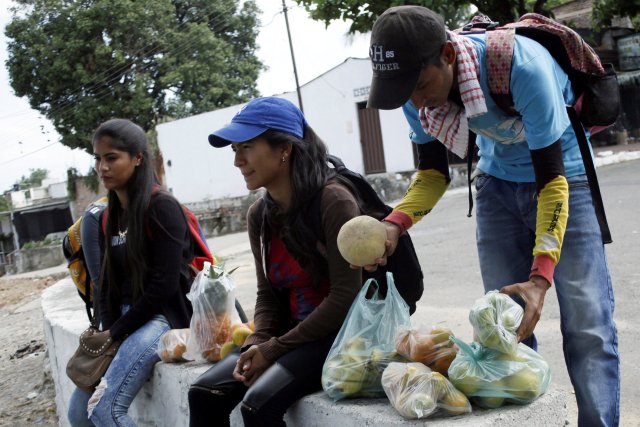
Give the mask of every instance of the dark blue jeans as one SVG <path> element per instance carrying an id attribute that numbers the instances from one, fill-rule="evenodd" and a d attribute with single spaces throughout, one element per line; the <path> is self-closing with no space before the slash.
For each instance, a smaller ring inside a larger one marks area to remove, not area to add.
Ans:
<path id="1" fill-rule="evenodd" d="M 128 414 L 128 410 L 136 395 L 150 377 L 152 373 L 154 366 L 160 359 L 156 351 L 160 337 L 170 328 L 165 316 L 157 315 L 124 340 L 112 362 L 94 393 L 89 393 L 77 388 L 73 392 L 70 399 L 68 411 L 68 416 L 70 424 L 75 427 L 83 426 L 136 426 Z"/>
<path id="2" fill-rule="evenodd" d="M 560 308 L 560 326 L 563 338 L 563 348 L 569 375 L 575 390 L 579 413 L 579 426 L 618 426 L 619 420 L 620 369 L 616 326 L 613 319 L 614 297 L 606 256 L 586 176 L 569 177 L 569 216 L 560 258 L 554 274 L 554 284 Z M 518 183 L 501 180 L 487 175 L 477 177 L 476 190 L 477 246 L 485 291 L 501 288 L 506 285 L 527 281 L 533 260 L 532 251 L 535 245 L 537 194 L 536 183 Z"/>

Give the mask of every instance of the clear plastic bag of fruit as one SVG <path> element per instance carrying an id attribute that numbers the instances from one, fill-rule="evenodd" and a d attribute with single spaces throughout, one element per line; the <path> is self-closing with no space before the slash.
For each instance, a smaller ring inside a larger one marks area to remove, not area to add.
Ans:
<path id="1" fill-rule="evenodd" d="M 168 363 L 183 362 L 187 360 L 184 356 L 187 348 L 187 344 L 190 334 L 190 328 L 185 328 L 183 329 L 172 329 L 164 333 L 161 337 L 158 346 L 157 352 L 163 362 Z"/>
<path id="2" fill-rule="evenodd" d="M 193 360 L 203 359 L 210 362 L 216 362 L 220 360 L 220 350 L 225 343 L 231 340 L 231 325 L 241 322 L 235 307 L 235 294 L 233 281 L 227 272 L 218 266 L 212 266 L 206 261 L 202 270 L 198 273 L 193 282 L 187 297 L 191 302 L 193 309 L 193 313 L 190 324 L 190 335 L 187 345 L 186 357 Z"/>
<path id="3" fill-rule="evenodd" d="M 516 350 L 518 343 L 516 332 L 520 324 L 523 317 L 523 308 L 518 304 L 508 295 L 495 291 L 489 291 L 482 297 L 476 300 L 469 314 L 469 319 L 474 331 L 474 340 L 486 347 L 494 349 L 504 353 L 511 353 Z"/>
<path id="4" fill-rule="evenodd" d="M 530 403 L 546 392 L 551 378 L 550 368 L 542 356 L 530 348 L 520 343 L 513 353 L 503 353 L 496 350 L 487 348 L 474 341 L 468 345 L 452 336 L 453 341 L 460 349 L 449 369 L 449 380 L 473 402 L 479 406 L 487 408 L 495 408 L 507 403 L 525 404 Z"/>
<path id="5" fill-rule="evenodd" d="M 378 283 L 373 279 L 369 279 L 364 285 L 352 305 L 326 359 L 322 372 L 322 386 L 326 393 L 335 401 L 349 397 L 383 397 L 384 393 L 381 382 L 382 373 L 390 362 L 404 360 L 395 350 L 395 337 L 398 327 L 409 326 L 409 309 L 395 287 L 392 274 L 388 271 L 387 276 L 386 295 L 383 299 Z"/>
<path id="6" fill-rule="evenodd" d="M 423 364 L 418 362 L 406 363 L 391 362 L 384 371 L 381 380 L 383 388 L 393 407 L 404 417 L 410 419 L 426 418 L 436 413 L 451 415 L 459 415 L 472 412 L 471 406 L 466 396 L 452 385 L 442 374 L 433 371 Z"/>
<path id="7" fill-rule="evenodd" d="M 454 335 L 449 328 L 433 327 L 429 332 L 425 332 L 413 327 L 403 327 L 398 329 L 395 339 L 396 351 L 401 355 L 411 361 L 423 363 L 432 370 L 440 373 L 446 376 L 450 365 L 457 353 L 457 348 L 448 338 Z"/>

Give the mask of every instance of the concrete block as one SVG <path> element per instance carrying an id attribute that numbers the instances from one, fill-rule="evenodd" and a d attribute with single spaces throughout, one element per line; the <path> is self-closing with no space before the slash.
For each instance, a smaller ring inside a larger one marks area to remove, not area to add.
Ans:
<path id="1" fill-rule="evenodd" d="M 319 427 L 375 426 L 423 425 L 449 427 L 458 426 L 533 427 L 565 425 L 567 418 L 566 396 L 551 384 L 548 392 L 532 404 L 523 406 L 510 405 L 494 410 L 482 410 L 474 407 L 473 413 L 464 416 L 431 418 L 424 420 L 405 420 L 392 408 L 387 399 L 356 399 L 334 402 L 321 392 L 305 397 L 291 407 L 284 418 L 289 426 Z M 66 364 L 77 347 L 79 334 L 89 325 L 82 303 L 71 280 L 67 277 L 44 291 L 42 297 L 45 337 L 49 353 L 52 375 L 55 385 L 57 410 L 61 427 L 69 426 L 66 415 L 69 398 L 75 386 L 66 376 Z M 151 379 L 147 382 L 134 401 L 129 413 L 139 426 L 160 427 L 188 427 L 188 386 L 213 365 L 197 362 L 174 364 L 157 363 Z M 231 414 L 231 426 L 243 426 L 239 406 Z"/>

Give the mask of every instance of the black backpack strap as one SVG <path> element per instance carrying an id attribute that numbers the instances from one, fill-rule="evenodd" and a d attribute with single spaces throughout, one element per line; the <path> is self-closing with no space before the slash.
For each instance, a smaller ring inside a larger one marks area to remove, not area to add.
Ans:
<path id="1" fill-rule="evenodd" d="M 472 216 L 473 203 L 472 188 L 472 167 L 473 157 L 476 138 L 475 132 L 469 131 L 467 153 L 467 166 L 468 188 L 468 196 L 469 208 L 467 218 Z"/>
<path id="2" fill-rule="evenodd" d="M 612 239 L 605 212 L 600 189 L 598 182 L 595 168 L 584 129 L 573 106 L 567 106 L 568 115 L 577 138 L 587 177 L 596 213 L 597 218 L 601 232 L 603 244 L 612 243 Z"/>
<path id="3" fill-rule="evenodd" d="M 92 294 L 91 287 L 92 289 L 91 282 L 91 277 L 87 268 L 86 274 L 85 285 L 85 290 L 86 294 L 84 298 L 86 312 L 91 325 L 97 326 L 95 323 L 96 320 L 92 312 L 91 300 Z M 95 295 L 94 298 L 95 300 Z"/>

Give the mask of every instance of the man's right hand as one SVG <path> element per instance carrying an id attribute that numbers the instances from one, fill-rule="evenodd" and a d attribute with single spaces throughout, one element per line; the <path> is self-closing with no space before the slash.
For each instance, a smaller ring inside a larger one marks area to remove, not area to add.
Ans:
<path id="1" fill-rule="evenodd" d="M 397 246 L 400 235 L 400 227 L 393 223 L 384 221 L 382 223 L 385 227 L 387 235 L 387 239 L 385 243 L 385 252 L 382 257 L 376 259 L 374 264 L 368 265 L 362 267 L 367 271 L 372 272 L 376 270 L 379 265 L 385 266 L 387 262 L 387 257 L 393 254 Z M 351 267 L 357 269 L 361 267 L 351 265 Z"/>

